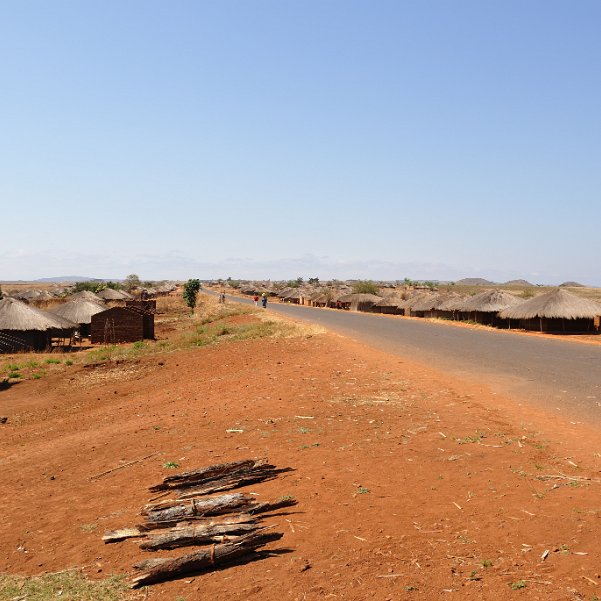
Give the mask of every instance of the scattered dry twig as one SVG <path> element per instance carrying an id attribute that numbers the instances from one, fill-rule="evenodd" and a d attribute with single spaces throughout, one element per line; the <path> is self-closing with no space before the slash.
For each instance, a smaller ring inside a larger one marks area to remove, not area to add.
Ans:
<path id="1" fill-rule="evenodd" d="M 99 478 L 103 476 L 132 465 L 145 461 L 145 460 L 157 455 L 161 453 L 158 451 L 153 453 L 139 459 L 130 461 L 113 468 L 92 476 L 89 478 L 92 480 Z"/>

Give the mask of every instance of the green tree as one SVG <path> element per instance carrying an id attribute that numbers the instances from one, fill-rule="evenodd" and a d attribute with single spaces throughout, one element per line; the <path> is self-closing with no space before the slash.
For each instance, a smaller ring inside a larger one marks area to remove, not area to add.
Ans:
<path id="1" fill-rule="evenodd" d="M 311 285 L 319 285 L 319 279 L 318 277 L 308 278 L 308 283 Z"/>
<path id="2" fill-rule="evenodd" d="M 139 276 L 135 274 L 129 274 L 125 279 L 123 283 L 125 289 L 129 292 L 133 289 L 141 286 L 141 282 Z"/>
<path id="3" fill-rule="evenodd" d="M 354 285 L 353 290 L 354 293 L 372 294 L 377 295 L 379 291 L 378 287 L 373 281 L 369 280 L 362 280 L 364 281 L 359 281 Z"/>
<path id="4" fill-rule="evenodd" d="M 189 279 L 184 285 L 184 287 L 182 295 L 185 302 L 188 307 L 193 310 L 195 309 L 197 298 L 197 294 L 200 289 L 200 279 Z"/>

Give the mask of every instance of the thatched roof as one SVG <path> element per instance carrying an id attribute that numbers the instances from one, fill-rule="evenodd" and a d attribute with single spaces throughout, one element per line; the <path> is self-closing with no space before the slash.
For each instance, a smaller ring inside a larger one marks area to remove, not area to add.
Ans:
<path id="1" fill-rule="evenodd" d="M 382 297 L 371 294 L 361 293 L 350 293 L 352 294 L 347 294 L 340 297 L 336 300 L 342 303 L 366 303 L 371 302 L 375 303 L 381 301 Z"/>
<path id="2" fill-rule="evenodd" d="M 398 292 L 393 293 L 388 295 L 381 300 L 374 304 L 374 307 L 394 307 L 398 308 L 406 299 L 403 298 L 402 294 Z"/>
<path id="3" fill-rule="evenodd" d="M 439 305 L 448 298 L 448 297 L 441 293 L 427 293 L 422 296 L 411 299 L 407 306 L 411 308 L 412 311 L 430 311 L 438 308 Z"/>
<path id="4" fill-rule="evenodd" d="M 462 306 L 466 299 L 467 298 L 463 295 L 455 293 L 448 293 L 444 299 L 440 301 L 437 307 L 437 310 L 442 311 L 450 311 L 461 310 Z"/>
<path id="5" fill-rule="evenodd" d="M 576 295 L 563 289 L 558 288 L 537 296 L 500 312 L 499 317 L 504 318 L 516 319 L 549 318 L 561 318 L 566 319 L 593 318 L 601 314 L 601 304 Z"/>
<path id="6" fill-rule="evenodd" d="M 88 290 L 84 290 L 73 294 L 68 297 L 69 301 L 74 299 L 78 299 L 90 301 L 99 303 L 104 304 L 103 299 L 99 296 Z"/>
<path id="7" fill-rule="evenodd" d="M 106 288 L 98 292 L 96 296 L 100 297 L 100 299 L 109 300 L 123 300 L 133 298 L 129 294 L 124 291 L 114 289 L 110 288 Z"/>
<path id="8" fill-rule="evenodd" d="M 397 306 L 400 308 L 408 309 L 407 308 L 413 309 L 414 305 L 425 299 L 434 295 L 432 292 L 429 291 L 425 292 L 415 292 L 409 296 L 410 297 Z"/>
<path id="9" fill-rule="evenodd" d="M 102 305 L 96 302 L 79 299 L 74 299 L 76 300 L 69 301 L 51 309 L 51 312 L 61 317 L 63 317 L 77 324 L 90 324 L 92 316 L 107 309 L 106 305 Z"/>
<path id="10" fill-rule="evenodd" d="M 466 312 L 481 312 L 496 313 L 517 305 L 521 303 L 522 299 L 504 291 L 498 290 L 488 290 L 468 298 L 464 300 L 459 309 Z"/>
<path id="11" fill-rule="evenodd" d="M 45 312 L 30 306 L 16 299 L 10 298 L 0 300 L 0 330 L 31 331 L 46 331 L 50 329 L 65 329 L 74 328 L 75 324 L 50 313 Z"/>

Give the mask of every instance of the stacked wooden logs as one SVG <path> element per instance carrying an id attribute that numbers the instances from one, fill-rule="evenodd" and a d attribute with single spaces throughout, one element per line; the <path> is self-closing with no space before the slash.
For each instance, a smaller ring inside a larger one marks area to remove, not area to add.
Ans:
<path id="1" fill-rule="evenodd" d="M 131 582 L 134 588 L 170 579 L 187 573 L 210 569 L 252 554 L 268 543 L 280 539 L 282 535 L 261 524 L 263 514 L 297 504 L 293 497 L 284 497 L 271 502 L 258 502 L 254 496 L 238 492 L 222 494 L 206 498 L 208 494 L 232 490 L 239 487 L 269 480 L 290 469 L 279 469 L 264 460 L 245 460 L 231 463 L 218 464 L 166 477 L 160 484 L 150 487 L 151 492 L 159 492 L 171 496 L 145 505 L 140 512 L 145 521 L 134 527 L 107 532 L 103 537 L 104 543 L 115 543 L 130 539 L 140 539 L 140 548 L 147 551 L 168 550 L 191 546 L 204 547 L 192 553 L 174 558 L 150 559 L 137 563 L 134 567 L 142 572 Z"/>

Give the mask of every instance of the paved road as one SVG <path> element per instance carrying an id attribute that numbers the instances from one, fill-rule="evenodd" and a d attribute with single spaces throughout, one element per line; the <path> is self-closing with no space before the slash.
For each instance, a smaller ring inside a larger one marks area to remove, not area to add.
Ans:
<path id="1" fill-rule="evenodd" d="M 576 420 L 585 420 L 601 426 L 601 346 L 558 339 L 540 338 L 499 331 L 491 331 L 462 328 L 435 322 L 341 311 L 302 307 L 271 302 L 266 309 L 319 324 L 329 329 L 399 356 L 426 363 L 432 367 L 475 381 L 484 381 L 494 389 L 560 411 Z M 252 302 L 245 299 L 231 299 Z"/>

